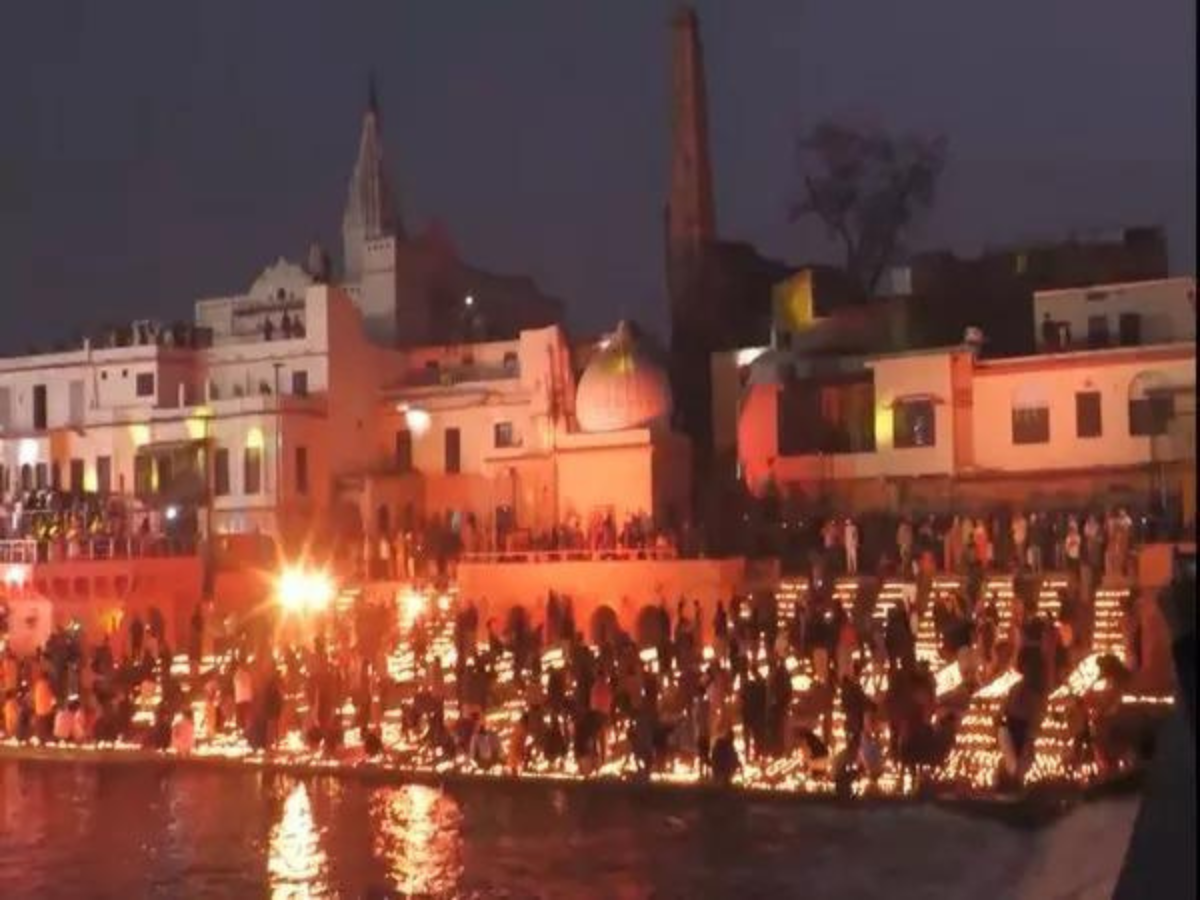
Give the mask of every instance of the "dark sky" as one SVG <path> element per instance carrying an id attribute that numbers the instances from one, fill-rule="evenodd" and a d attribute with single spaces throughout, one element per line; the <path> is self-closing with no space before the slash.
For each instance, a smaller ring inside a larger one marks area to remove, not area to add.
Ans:
<path id="1" fill-rule="evenodd" d="M 667 170 L 668 3 L 647 1 L 479 0 L 468 2 L 207 0 L 203 3 L 48 1 L 13 5 L 0 28 L 0 349 L 63 337 L 89 324 L 138 317 L 189 317 L 194 298 L 244 290 L 263 265 L 282 254 L 298 259 L 314 234 L 337 248 L 341 208 L 354 155 L 368 69 L 377 70 L 390 167 L 410 230 L 440 218 L 470 261 L 505 272 L 527 272 L 568 301 L 572 325 L 590 331 L 631 315 L 660 330 L 665 320 L 661 263 L 661 213 Z M 912 241 L 916 248 L 947 245 L 960 250 L 1097 226 L 1159 222 L 1167 227 L 1176 271 L 1195 270 L 1195 0 L 1007 0 L 999 4 L 955 0 L 712 0 L 698 3 L 705 43 L 719 230 L 792 261 L 826 258 L 830 253 L 819 230 L 788 225 L 784 211 L 795 187 L 792 144 L 799 130 L 830 114 L 874 121 L 894 130 L 945 133 L 952 155 L 937 208 Z"/>

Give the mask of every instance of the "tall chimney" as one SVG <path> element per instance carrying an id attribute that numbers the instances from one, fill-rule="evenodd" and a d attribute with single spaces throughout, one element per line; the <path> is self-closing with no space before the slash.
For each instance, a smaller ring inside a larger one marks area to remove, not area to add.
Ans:
<path id="1" fill-rule="evenodd" d="M 694 9 L 679 7 L 670 20 L 671 48 L 671 158 L 670 185 L 665 217 L 665 262 L 671 326 L 670 374 L 675 402 L 676 423 L 691 437 L 698 451 L 711 444 L 710 358 L 720 326 L 711 285 L 710 247 L 716 239 L 711 167 L 708 148 L 707 103 L 699 25 Z"/>
<path id="2" fill-rule="evenodd" d="M 697 16 L 691 7 L 680 7 L 673 16 L 671 22 L 672 59 L 671 171 L 667 218 L 668 241 L 672 253 L 694 253 L 715 236 L 712 178 L 708 144 L 707 101 L 702 50 Z"/>

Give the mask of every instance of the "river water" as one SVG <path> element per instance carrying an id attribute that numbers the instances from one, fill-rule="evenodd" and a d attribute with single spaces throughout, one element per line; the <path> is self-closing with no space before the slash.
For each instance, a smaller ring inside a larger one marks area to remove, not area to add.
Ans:
<path id="1" fill-rule="evenodd" d="M 1062 824 L 1035 832 L 927 807 L 856 809 L 711 797 L 481 784 L 444 790 L 423 786 L 370 786 L 351 781 L 193 768 L 0 761 L 0 898 L 421 897 L 511 898 L 880 897 L 1040 897 L 1059 893 L 1045 881 L 1057 855 L 1052 842 L 1089 845 L 1088 859 L 1108 855 L 1119 866 L 1136 799 L 1093 811 L 1074 837 L 1062 838 Z"/>

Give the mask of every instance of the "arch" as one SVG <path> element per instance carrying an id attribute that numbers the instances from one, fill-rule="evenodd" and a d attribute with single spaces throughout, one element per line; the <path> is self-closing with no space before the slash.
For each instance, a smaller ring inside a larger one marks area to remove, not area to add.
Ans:
<path id="1" fill-rule="evenodd" d="M 606 643 L 615 643 L 621 630 L 618 615 L 612 608 L 606 605 L 601 605 L 593 611 L 589 623 L 588 636 L 592 643 L 598 645 Z"/>
<path id="2" fill-rule="evenodd" d="M 642 647 L 657 647 L 664 637 L 661 613 L 658 607 L 653 605 L 647 605 L 642 607 L 636 618 L 635 633 L 638 645 Z"/>
<path id="3" fill-rule="evenodd" d="M 1132 401 L 1143 399 L 1172 390 L 1172 380 L 1162 372 L 1153 370 L 1143 370 L 1134 376 L 1130 381 L 1128 389 L 1128 399 Z"/>
<path id="4" fill-rule="evenodd" d="M 1171 379 L 1164 373 L 1152 370 L 1143 370 L 1131 379 L 1128 389 L 1128 410 L 1130 435 L 1155 436 L 1166 434 L 1170 427 L 1170 421 L 1174 415 L 1174 387 Z"/>

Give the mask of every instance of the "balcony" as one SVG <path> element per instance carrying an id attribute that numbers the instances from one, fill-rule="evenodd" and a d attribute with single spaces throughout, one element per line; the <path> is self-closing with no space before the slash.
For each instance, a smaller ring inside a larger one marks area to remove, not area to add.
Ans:
<path id="1" fill-rule="evenodd" d="M 462 365 L 446 368 L 430 366 L 405 373 L 394 386 L 401 388 L 444 387 L 452 387 L 456 385 L 517 379 L 520 375 L 519 366 L 515 364 L 494 363 Z"/>
<path id="2" fill-rule="evenodd" d="M 94 561 L 193 556 L 198 552 L 195 540 L 159 536 L 135 536 L 123 538 L 101 537 L 70 540 L 66 539 L 12 539 L 0 540 L 0 564 L 31 565 L 78 561 Z"/>

